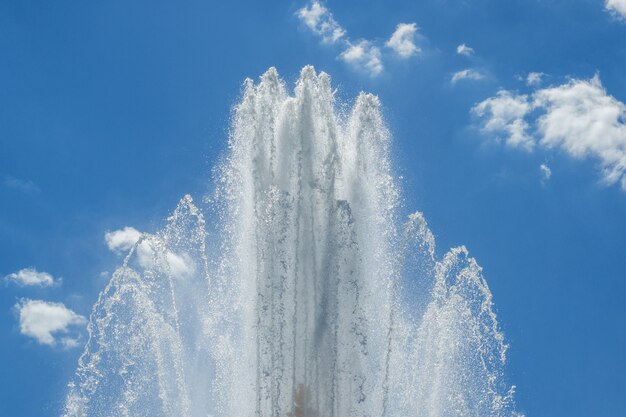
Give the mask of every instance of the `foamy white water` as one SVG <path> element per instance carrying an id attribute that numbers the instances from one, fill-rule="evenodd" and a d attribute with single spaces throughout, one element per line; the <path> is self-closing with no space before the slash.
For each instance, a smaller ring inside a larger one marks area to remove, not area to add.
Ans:
<path id="1" fill-rule="evenodd" d="M 305 66 L 292 94 L 273 68 L 264 74 L 258 84 L 246 79 L 242 100 L 235 108 L 227 158 L 219 170 L 218 189 L 213 203 L 219 215 L 211 217 L 220 243 L 208 251 L 205 219 L 190 197 L 185 196 L 161 233 L 144 236 L 114 275 L 94 307 L 88 328 L 89 339 L 68 394 L 63 416 L 211 416 L 234 417 L 514 416 L 513 390 L 504 377 L 506 345 L 493 311 L 492 298 L 480 268 L 463 247 L 450 250 L 440 261 L 436 258 L 433 236 L 420 212 L 411 215 L 405 225 L 397 217 L 399 193 L 391 174 L 388 152 L 390 137 L 380 113 L 379 98 L 362 92 L 348 114 L 338 113 L 329 76 Z"/>

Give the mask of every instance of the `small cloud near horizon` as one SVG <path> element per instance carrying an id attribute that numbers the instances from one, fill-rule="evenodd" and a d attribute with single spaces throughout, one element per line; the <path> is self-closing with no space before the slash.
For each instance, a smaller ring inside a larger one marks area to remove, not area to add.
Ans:
<path id="1" fill-rule="evenodd" d="M 80 338 L 79 328 L 83 327 L 87 322 L 85 317 L 76 313 L 67 307 L 63 303 L 49 302 L 41 300 L 22 299 L 13 307 L 18 315 L 20 333 L 34 339 L 40 344 L 50 346 L 60 346 L 64 348 L 72 348 L 78 346 Z"/>

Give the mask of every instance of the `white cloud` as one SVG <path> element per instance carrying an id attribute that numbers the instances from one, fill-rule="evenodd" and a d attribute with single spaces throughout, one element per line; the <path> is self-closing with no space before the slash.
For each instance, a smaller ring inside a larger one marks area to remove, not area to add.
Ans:
<path id="1" fill-rule="evenodd" d="M 462 80 L 471 80 L 476 81 L 481 80 L 485 78 L 483 74 L 478 71 L 471 69 L 466 69 L 457 72 L 452 75 L 451 79 L 451 83 L 454 84 Z"/>
<path id="2" fill-rule="evenodd" d="M 542 79 L 545 74 L 540 72 L 531 72 L 527 75 L 526 80 L 526 84 L 529 86 L 535 86 L 539 85 L 542 81 Z"/>
<path id="3" fill-rule="evenodd" d="M 541 145 L 550 148 L 558 147 L 575 158 L 592 157 L 599 159 L 602 169 L 603 179 L 608 185 L 620 181 L 622 187 L 626 192 L 626 105 L 607 94 L 597 75 L 589 81 L 573 80 L 562 86 L 540 90 L 535 93 L 534 106 L 545 109 L 545 113 L 537 121 Z"/>
<path id="4" fill-rule="evenodd" d="M 521 147 L 529 150 L 533 148 L 534 144 L 533 138 L 527 132 L 529 125 L 524 119 L 531 109 L 531 105 L 528 100 L 528 96 L 524 95 L 515 96 L 505 90 L 500 90 L 496 96 L 485 100 L 472 108 L 472 112 L 478 116 L 485 118 L 485 122 L 482 128 L 483 132 L 494 134 L 504 134 L 506 143 L 513 147 Z"/>
<path id="5" fill-rule="evenodd" d="M 417 27 L 416 23 L 399 23 L 397 26 L 395 31 L 385 45 L 391 49 L 402 58 L 408 58 L 420 52 L 420 48 L 415 45 L 415 36 L 417 31 Z"/>
<path id="6" fill-rule="evenodd" d="M 479 103 L 472 109 L 476 114 L 485 118 L 483 131 L 508 135 L 507 144 L 517 146 L 520 142 L 512 139 L 513 133 L 519 132 L 515 125 L 528 125 L 525 118 L 530 115 L 531 109 L 540 115 L 534 121 L 535 131 L 530 140 L 544 148 L 561 150 L 575 158 L 594 158 L 599 162 L 602 173 L 602 180 L 607 184 L 619 183 L 626 192 L 626 104 L 607 94 L 597 75 L 589 80 L 571 80 L 563 85 L 535 90 L 530 101 L 526 96 L 513 96 L 510 92 L 502 91 L 496 96 Z M 494 108 L 494 102 L 500 114 L 504 112 L 515 117 L 504 118 L 490 110 Z"/>
<path id="7" fill-rule="evenodd" d="M 626 19 L 626 0 L 606 0 L 605 5 L 606 9 L 624 19 Z"/>
<path id="8" fill-rule="evenodd" d="M 542 181 L 542 182 L 546 182 L 550 179 L 552 175 L 552 171 L 548 165 L 544 163 L 541 163 L 539 167 L 541 175 Z"/>
<path id="9" fill-rule="evenodd" d="M 136 229 L 128 226 L 118 230 L 105 233 L 105 240 L 109 249 L 119 254 L 123 254 L 133 248 L 144 234 Z M 154 235 L 145 235 L 144 239 L 136 248 L 137 261 L 142 268 L 147 269 L 151 269 L 156 267 L 155 260 L 155 256 L 163 252 L 156 249 L 163 246 L 159 245 L 157 239 Z M 181 278 L 190 274 L 195 270 L 193 261 L 186 253 L 178 254 L 165 249 L 165 259 L 170 272 L 173 276 Z"/>
<path id="10" fill-rule="evenodd" d="M 132 227 L 125 227 L 122 229 L 105 233 L 105 240 L 109 249 L 116 252 L 120 253 L 129 251 L 138 241 L 141 237 L 142 233 Z"/>
<path id="11" fill-rule="evenodd" d="M 47 287 L 60 284 L 62 279 L 55 280 L 53 276 L 46 272 L 40 272 L 32 267 L 30 268 L 25 268 L 10 274 L 5 277 L 5 280 L 22 286 L 34 286 Z"/>
<path id="12" fill-rule="evenodd" d="M 40 300 L 23 299 L 14 307 L 19 316 L 19 320 L 20 332 L 24 335 L 31 337 L 41 344 L 52 346 L 56 345 L 60 345 L 67 348 L 75 347 L 78 343 L 78 335 L 73 334 L 72 330 L 76 327 L 86 325 L 86 318 L 77 314 L 60 303 L 48 302 Z"/>
<path id="13" fill-rule="evenodd" d="M 40 191 L 39 187 L 31 180 L 24 180 L 10 176 L 4 176 L 3 184 L 7 187 L 19 190 L 25 193 L 35 193 Z"/>
<path id="14" fill-rule="evenodd" d="M 357 41 L 353 41 L 347 36 L 347 32 L 334 18 L 331 12 L 318 1 L 314 0 L 304 7 L 298 10 L 296 14 L 300 21 L 327 44 L 336 45 L 343 49 L 339 56 L 340 59 L 357 70 L 365 72 L 374 77 L 382 73 L 384 66 L 380 43 L 364 39 Z M 385 44 L 402 58 L 407 58 L 419 52 L 420 48 L 416 46 L 415 39 L 418 27 L 415 23 L 402 23 L 397 25 L 396 30 Z"/>
<path id="15" fill-rule="evenodd" d="M 463 44 L 458 45 L 456 49 L 458 55 L 470 56 L 474 54 L 475 53 L 474 49 L 470 47 L 463 43 Z"/>
<path id="16" fill-rule="evenodd" d="M 317 1 L 313 1 L 310 6 L 304 7 L 297 12 L 297 15 L 304 24 L 315 33 L 322 38 L 324 42 L 331 43 L 336 43 L 345 36 L 346 31 L 337 23 L 328 9 L 323 6 Z"/>
<path id="17" fill-rule="evenodd" d="M 383 65 L 381 59 L 381 54 L 379 48 L 373 45 L 368 41 L 363 40 L 356 44 L 350 46 L 339 56 L 343 61 L 367 72 L 373 76 L 379 75 L 383 69 Z"/>

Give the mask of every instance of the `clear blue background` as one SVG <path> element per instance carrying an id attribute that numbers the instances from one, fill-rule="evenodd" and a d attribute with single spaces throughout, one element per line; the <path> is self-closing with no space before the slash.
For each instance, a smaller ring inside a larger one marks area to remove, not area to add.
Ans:
<path id="1" fill-rule="evenodd" d="M 352 39 L 364 38 L 385 41 L 400 22 L 416 22 L 424 35 L 422 55 L 407 61 L 387 59 L 385 72 L 375 80 L 356 73 L 336 58 L 340 50 L 320 43 L 293 15 L 305 3 L 284 1 L 58 1 L 0 0 L 0 176 L 32 181 L 39 190 L 23 190 L 0 184 L 0 277 L 30 265 L 63 278 L 63 286 L 47 290 L 0 285 L 0 416 L 58 416 L 80 349 L 62 350 L 40 345 L 20 334 L 12 307 L 21 296 L 60 302 L 86 316 L 106 281 L 99 273 L 112 270 L 120 259 L 106 249 L 103 232 L 129 225 L 148 231 L 155 231 L 185 192 L 199 198 L 211 190 L 211 168 L 225 149 L 231 107 L 237 100 L 244 77 L 256 77 L 273 65 L 291 84 L 305 63 L 330 73 L 342 99 L 351 99 L 361 88 L 379 95 L 394 139 L 395 168 L 402 179 L 406 211 L 423 210 L 438 241 L 439 252 L 464 243 L 482 266 L 495 298 L 499 319 L 510 343 L 508 376 L 518 386 L 517 407 L 529 416 L 626 416 L 626 302 L 626 193 L 615 187 L 601 187 L 595 161 L 575 161 L 560 152 L 530 154 L 497 146 L 487 146 L 472 124 L 469 108 L 503 88 L 524 92 L 528 89 L 514 77 L 538 70 L 549 74 L 548 82 L 561 83 L 568 76 L 590 79 L 598 70 L 605 88 L 620 101 L 626 102 L 626 27 L 603 10 L 603 0 L 514 0 L 330 1 L 327 5 Z M 449 85 L 450 74 L 473 65 L 491 74 L 488 80 Z M 472 59 L 455 55 L 456 45 L 465 42 L 477 51 Z M 542 185 L 538 166 L 545 161 L 552 169 L 553 179 Z"/>

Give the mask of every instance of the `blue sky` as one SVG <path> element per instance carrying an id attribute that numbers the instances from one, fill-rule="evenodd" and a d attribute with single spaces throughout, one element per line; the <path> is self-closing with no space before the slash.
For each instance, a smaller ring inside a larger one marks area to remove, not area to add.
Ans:
<path id="1" fill-rule="evenodd" d="M 231 106 L 237 101 L 244 77 L 256 77 L 273 65 L 289 83 L 296 79 L 302 66 L 310 64 L 331 74 L 340 98 L 350 100 L 362 89 L 380 95 L 393 140 L 395 170 L 404 189 L 404 211 L 423 210 L 441 250 L 464 243 L 481 265 L 494 295 L 500 322 L 510 343 L 508 376 L 517 387 L 518 408 L 530 416 L 626 416 L 626 328 L 625 277 L 626 215 L 626 0 L 520 0 L 326 1 L 317 6 L 303 1 L 168 2 L 164 1 L 53 2 L 0 0 L 0 341 L 0 416 L 57 416 L 85 336 L 84 320 L 109 274 L 121 260 L 104 234 L 128 226 L 153 232 L 186 192 L 199 198 L 211 191 L 211 169 L 225 149 Z"/>

